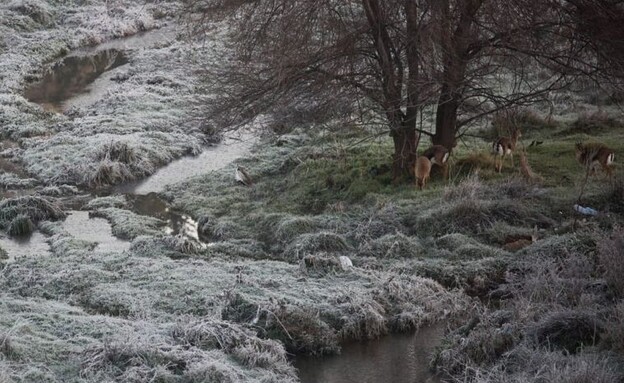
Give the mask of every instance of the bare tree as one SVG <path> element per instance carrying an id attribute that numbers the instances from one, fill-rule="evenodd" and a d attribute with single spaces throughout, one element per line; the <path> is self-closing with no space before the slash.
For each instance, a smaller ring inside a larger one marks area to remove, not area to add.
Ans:
<path id="1" fill-rule="evenodd" d="M 618 10 L 611 0 L 571 0 L 566 3 L 556 0 L 290 0 L 241 0 L 230 2 L 222 0 L 188 0 L 189 14 L 227 16 L 235 54 L 222 69 L 212 68 L 207 78 L 217 81 L 221 94 L 210 111 L 235 123 L 278 108 L 283 116 L 307 112 L 309 117 L 320 114 L 330 117 L 352 116 L 356 103 L 385 116 L 394 143 L 393 175 L 396 180 L 413 165 L 421 134 L 430 135 L 434 143 L 452 149 L 463 128 L 496 111 L 535 102 L 554 89 L 561 89 L 579 76 L 593 76 L 597 71 L 595 48 L 600 48 L 606 57 L 617 45 L 608 43 L 611 35 L 598 27 L 601 20 L 614 12 L 600 11 L 594 22 L 588 22 L 578 15 L 591 3 L 606 3 Z M 434 105 L 436 116 L 435 133 L 417 128 L 419 113 L 428 105 Z M 547 72 L 546 78 L 536 78 L 535 67 Z"/>
<path id="2" fill-rule="evenodd" d="M 351 115 L 353 106 L 359 103 L 366 109 L 376 110 L 386 118 L 394 144 L 393 173 L 396 179 L 404 173 L 413 162 L 420 136 L 416 127 L 419 103 L 419 60 L 419 27 L 429 8 L 415 0 L 366 0 L 350 1 L 328 0 L 262 0 L 243 3 L 230 9 L 231 40 L 236 48 L 236 57 L 222 73 L 212 69 L 210 78 L 220 81 L 219 88 L 222 92 L 217 108 L 211 110 L 234 121 L 240 121 L 257 114 L 280 107 L 282 111 L 293 112 L 312 106 L 332 116 Z M 225 10 L 223 4 L 207 1 L 194 1 L 188 5 L 196 11 Z"/>

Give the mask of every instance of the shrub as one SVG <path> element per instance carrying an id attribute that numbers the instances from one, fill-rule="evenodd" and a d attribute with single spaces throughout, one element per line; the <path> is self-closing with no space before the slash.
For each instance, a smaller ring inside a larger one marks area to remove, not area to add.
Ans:
<path id="1" fill-rule="evenodd" d="M 18 217 L 22 217 L 17 221 L 15 221 L 15 229 L 25 228 L 27 224 L 24 217 L 27 217 L 32 225 L 44 220 L 58 220 L 67 217 L 58 205 L 43 197 L 37 196 L 23 196 L 4 200 L 0 204 L 0 222 L 6 227 L 12 226 L 12 222 Z"/>
<path id="2" fill-rule="evenodd" d="M 562 133 L 568 134 L 573 133 L 578 133 L 594 135 L 598 132 L 605 132 L 621 126 L 621 122 L 616 119 L 611 117 L 605 112 L 598 111 L 590 114 L 585 113 L 579 116 L 577 120 L 573 122 L 568 130 Z"/>
<path id="3" fill-rule="evenodd" d="M 31 220 L 28 216 L 24 214 L 20 214 L 13 219 L 10 223 L 7 231 L 10 236 L 25 236 L 30 234 L 35 230 L 35 226 Z"/>
<path id="4" fill-rule="evenodd" d="M 600 333 L 604 330 L 604 325 L 598 320 L 594 314 L 576 311 L 564 311 L 553 313 L 540 321 L 529 330 L 529 336 L 540 346 L 552 349 L 562 349 L 572 354 L 576 353 L 584 347 L 596 345 L 600 339 Z"/>
<path id="5" fill-rule="evenodd" d="M 130 147 L 127 143 L 119 141 L 113 141 L 103 145 L 99 149 L 95 154 L 96 160 L 106 160 L 114 162 L 118 162 L 130 165 L 136 162 L 138 158 L 133 148 Z"/>

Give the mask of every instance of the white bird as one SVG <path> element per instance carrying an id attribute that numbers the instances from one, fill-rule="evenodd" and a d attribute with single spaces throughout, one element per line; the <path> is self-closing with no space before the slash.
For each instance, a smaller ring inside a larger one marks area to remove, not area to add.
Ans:
<path id="1" fill-rule="evenodd" d="M 235 173 L 235 177 L 236 181 L 241 183 L 247 186 L 252 186 L 253 182 L 251 178 L 244 168 L 240 166 L 237 166 L 236 169 Z"/>

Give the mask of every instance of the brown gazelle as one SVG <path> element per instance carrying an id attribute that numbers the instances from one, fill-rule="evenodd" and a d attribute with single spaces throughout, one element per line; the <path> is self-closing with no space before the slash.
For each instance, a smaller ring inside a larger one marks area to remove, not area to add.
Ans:
<path id="1" fill-rule="evenodd" d="M 512 168 L 514 165 L 513 156 L 513 152 L 515 151 L 518 140 L 521 136 L 521 131 L 517 128 L 513 130 L 511 137 L 500 137 L 493 143 L 492 147 L 492 151 L 495 157 L 495 164 L 496 170 L 500 173 L 503 165 L 505 156 L 509 155 L 511 159 Z"/>
<path id="2" fill-rule="evenodd" d="M 595 174 L 597 166 L 600 166 L 611 181 L 612 180 L 614 165 L 613 165 L 615 158 L 615 152 L 604 144 L 598 143 L 589 143 L 585 144 L 578 142 L 575 147 L 575 157 L 580 164 L 586 167 L 587 174 Z"/>
<path id="3" fill-rule="evenodd" d="M 422 155 L 428 158 L 432 165 L 436 165 L 442 168 L 443 175 L 445 179 L 448 177 L 448 164 L 449 150 L 445 147 L 441 145 L 433 145 L 433 146 L 424 151 Z"/>
<path id="4" fill-rule="evenodd" d="M 415 172 L 416 184 L 421 191 L 425 186 L 430 174 L 432 163 L 426 156 L 420 156 L 416 159 L 414 174 Z"/>

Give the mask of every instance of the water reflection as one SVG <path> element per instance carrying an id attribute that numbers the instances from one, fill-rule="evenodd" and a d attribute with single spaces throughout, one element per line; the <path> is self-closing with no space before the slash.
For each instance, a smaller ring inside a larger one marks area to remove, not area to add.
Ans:
<path id="1" fill-rule="evenodd" d="M 145 195 L 136 195 L 128 194 L 127 198 L 130 202 L 131 206 L 131 210 L 138 214 L 150 216 L 166 221 L 167 223 L 165 230 L 165 234 L 176 235 L 180 234 L 195 240 L 199 241 L 198 230 L 198 224 L 192 217 L 171 210 L 168 204 L 155 193 L 149 193 Z"/>
<path id="2" fill-rule="evenodd" d="M 34 84 L 25 91 L 25 96 L 28 100 L 40 104 L 47 110 L 61 112 L 64 108 L 65 101 L 76 95 L 88 90 L 87 86 L 103 73 L 129 62 L 124 53 L 116 49 L 99 50 L 91 55 L 76 54 L 68 56 L 52 65 L 41 81 Z"/>
<path id="3" fill-rule="evenodd" d="M 33 232 L 30 236 L 20 237 L 0 237 L 0 247 L 5 250 L 8 256 L 7 263 L 19 257 L 28 256 L 45 256 L 50 254 L 50 248 L 46 236 L 39 232 Z"/>
<path id="4" fill-rule="evenodd" d="M 62 224 L 62 228 L 76 239 L 92 242 L 97 242 L 98 244 L 95 250 L 105 252 L 122 252 L 130 248 L 130 242 L 119 239 L 113 235 L 109 222 L 105 219 L 97 217 L 89 217 L 89 211 L 70 211 L 67 217 Z"/>
<path id="5" fill-rule="evenodd" d="M 255 140 L 251 134 L 244 134 L 239 137 L 229 137 L 225 139 L 217 146 L 205 148 L 199 156 L 186 156 L 174 161 L 158 170 L 152 175 L 146 179 L 133 182 L 126 183 L 117 187 L 117 192 L 132 194 L 144 194 L 162 192 L 166 186 L 184 181 L 196 176 L 220 169 L 229 164 L 236 159 L 249 152 Z M 234 172 L 234 166 L 231 171 Z"/>
<path id="6" fill-rule="evenodd" d="M 296 358 L 294 365 L 299 371 L 299 377 L 302 383 L 425 383 L 437 383 L 441 380 L 429 370 L 429 358 L 435 347 L 439 344 L 444 330 L 443 325 L 424 328 L 413 334 L 393 334 L 371 341 L 350 343 L 343 346 L 341 354 L 322 358 L 301 356 Z"/>

